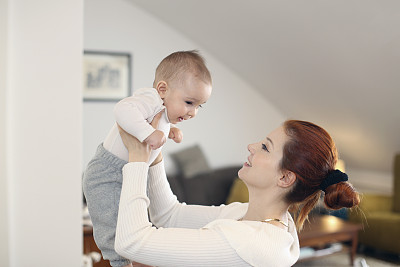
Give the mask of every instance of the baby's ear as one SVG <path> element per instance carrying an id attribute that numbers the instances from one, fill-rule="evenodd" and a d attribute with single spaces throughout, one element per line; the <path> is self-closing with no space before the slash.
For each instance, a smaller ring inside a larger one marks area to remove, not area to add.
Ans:
<path id="1" fill-rule="evenodd" d="M 157 90 L 161 98 L 164 98 L 166 94 L 168 88 L 167 87 L 167 83 L 164 81 L 159 81 L 157 84 L 155 89 Z"/>

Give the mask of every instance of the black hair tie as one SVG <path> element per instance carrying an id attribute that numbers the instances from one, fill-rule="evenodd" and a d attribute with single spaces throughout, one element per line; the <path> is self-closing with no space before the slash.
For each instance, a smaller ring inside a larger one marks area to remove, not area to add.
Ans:
<path id="1" fill-rule="evenodd" d="M 329 171 L 327 175 L 323 181 L 320 185 L 320 189 L 325 192 L 326 188 L 327 188 L 332 185 L 342 182 L 343 182 L 348 180 L 348 176 L 347 174 L 340 171 L 341 170 L 336 169 L 336 170 Z"/>

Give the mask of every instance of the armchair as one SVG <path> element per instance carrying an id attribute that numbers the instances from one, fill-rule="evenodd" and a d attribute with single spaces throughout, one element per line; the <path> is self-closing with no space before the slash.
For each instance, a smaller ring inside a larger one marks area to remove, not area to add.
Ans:
<path id="1" fill-rule="evenodd" d="M 400 239 L 400 154 L 395 156 L 393 172 L 394 174 L 394 185 L 393 196 L 388 196 L 373 194 L 364 194 L 360 206 L 361 211 L 355 209 L 350 212 L 349 218 L 351 221 L 363 223 L 364 229 L 359 232 L 360 243 L 371 247 L 400 255 L 400 243 L 398 242 Z"/>

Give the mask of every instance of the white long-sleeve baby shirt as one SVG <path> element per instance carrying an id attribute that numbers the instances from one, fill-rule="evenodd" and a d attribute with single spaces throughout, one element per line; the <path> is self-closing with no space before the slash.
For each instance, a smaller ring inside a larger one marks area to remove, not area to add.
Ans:
<path id="1" fill-rule="evenodd" d="M 142 88 L 135 91 L 133 95 L 124 99 L 117 103 L 114 109 L 114 113 L 116 121 L 103 143 L 104 148 L 116 156 L 128 162 L 128 151 L 124 145 L 118 130 L 117 124 L 128 133 L 134 136 L 142 142 L 151 134 L 156 130 L 150 125 L 150 124 L 156 114 L 165 109 L 163 102 L 155 88 Z M 165 110 L 160 119 L 157 129 L 163 132 L 166 138 L 168 137 L 170 129 L 170 123 L 167 114 L 167 110 Z M 154 160 L 160 152 L 162 147 L 155 150 L 152 150 L 149 161 L 149 163 L 153 162 Z"/>

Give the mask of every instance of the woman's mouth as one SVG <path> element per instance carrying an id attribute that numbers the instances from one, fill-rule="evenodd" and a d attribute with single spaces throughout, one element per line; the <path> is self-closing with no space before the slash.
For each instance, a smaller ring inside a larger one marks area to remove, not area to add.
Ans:
<path id="1" fill-rule="evenodd" d="M 246 161 L 244 165 L 247 167 L 252 167 L 251 162 L 250 164 L 250 160 L 247 161 L 247 163 Z"/>

